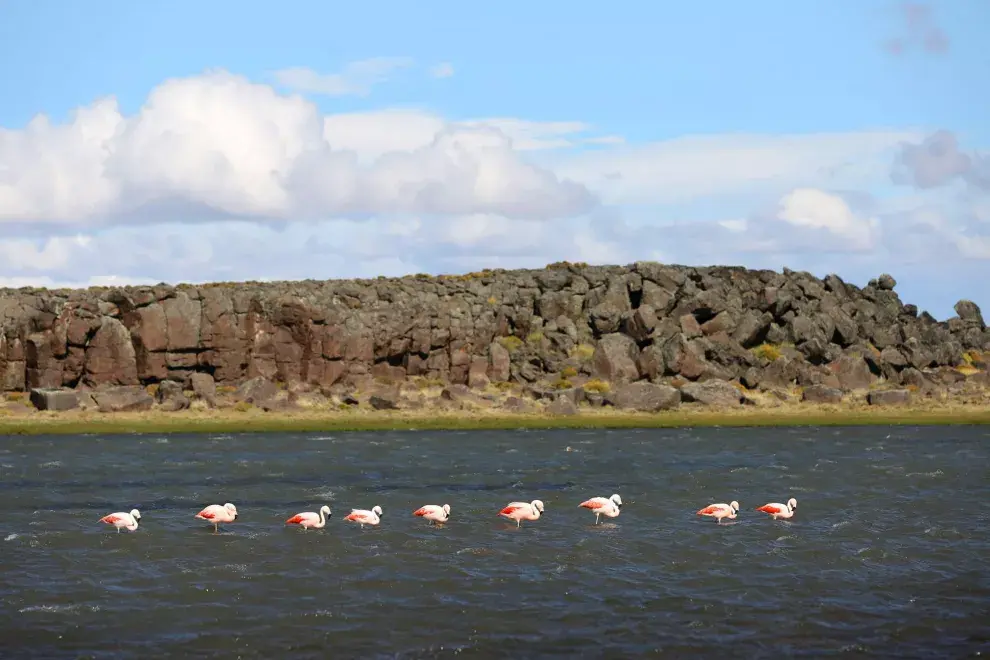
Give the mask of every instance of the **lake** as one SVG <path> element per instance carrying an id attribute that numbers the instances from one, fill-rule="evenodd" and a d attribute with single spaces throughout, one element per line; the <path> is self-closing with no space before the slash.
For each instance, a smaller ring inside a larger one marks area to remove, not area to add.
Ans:
<path id="1" fill-rule="evenodd" d="M 990 429 L 979 427 L 867 427 L 859 428 L 706 429 L 35 437 L 0 437 L 0 657 L 441 658 L 842 657 L 957 658 L 990 653 Z M 496 514 L 509 500 L 543 500 L 545 515 L 518 528 Z M 623 497 L 622 515 L 594 526 L 595 515 L 577 506 L 583 499 L 616 493 Z M 218 533 L 194 516 L 205 504 L 235 503 L 240 517 Z M 317 511 L 325 503 L 333 510 L 325 529 L 306 531 L 283 523 L 298 511 Z M 694 513 L 711 502 L 740 502 L 739 517 L 721 525 Z M 97 523 L 104 514 L 134 508 L 143 514 L 136 533 Z M 437 529 L 411 513 L 424 503 L 452 505 L 449 524 Z M 774 521 L 754 508 L 794 497 L 799 502 L 794 519 Z M 351 508 L 383 508 L 381 526 L 364 528 L 342 520 Z"/>

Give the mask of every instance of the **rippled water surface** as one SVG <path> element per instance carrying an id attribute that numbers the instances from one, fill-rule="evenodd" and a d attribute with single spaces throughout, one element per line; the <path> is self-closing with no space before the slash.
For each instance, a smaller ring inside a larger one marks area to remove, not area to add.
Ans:
<path id="1" fill-rule="evenodd" d="M 990 653 L 990 430 L 975 428 L 927 428 L 357 433 L 296 435 L 43 437 L 0 437 L 0 656 L 4 657 L 477 658 L 789 657 L 807 655 L 956 658 Z M 545 516 L 518 529 L 495 515 L 506 502 L 536 498 L 546 504 Z M 625 501 L 621 517 L 593 526 L 594 515 L 576 506 L 586 497 L 617 492 Z M 241 517 L 219 533 L 192 516 L 206 504 L 235 502 Z M 286 528 L 284 519 L 327 503 L 334 513 L 323 531 Z M 734 500 L 743 506 L 738 519 L 722 526 L 693 514 L 707 503 Z M 136 507 L 144 514 L 139 530 L 130 534 L 96 523 L 102 515 Z M 451 521 L 438 530 L 410 513 L 424 503 L 452 504 Z M 775 522 L 753 508 L 794 497 L 799 501 L 795 519 Z M 342 520 L 351 507 L 384 509 L 381 526 L 362 528 Z"/>

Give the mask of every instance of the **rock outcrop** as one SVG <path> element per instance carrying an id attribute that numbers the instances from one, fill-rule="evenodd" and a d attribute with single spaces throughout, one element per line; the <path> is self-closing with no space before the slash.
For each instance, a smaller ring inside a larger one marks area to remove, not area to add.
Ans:
<path id="1" fill-rule="evenodd" d="M 556 264 L 540 270 L 488 271 L 457 276 L 416 276 L 394 279 L 126 287 L 79 290 L 0 289 L 0 391 L 118 388 L 122 393 L 95 398 L 102 410 L 140 409 L 152 405 L 139 386 L 175 382 L 162 388 L 157 402 L 182 410 L 184 389 L 213 402 L 216 384 L 239 388 L 246 402 L 274 397 L 276 386 L 351 390 L 372 382 L 395 384 L 417 377 L 480 392 L 510 381 L 523 387 L 567 389 L 592 379 L 606 383 L 619 395 L 591 397 L 587 400 L 657 411 L 677 405 L 677 399 L 711 405 L 746 402 L 745 391 L 811 387 L 809 399 L 837 402 L 844 392 L 873 388 L 878 382 L 919 391 L 959 367 L 986 368 L 981 354 L 990 347 L 990 333 L 975 302 L 959 301 L 955 317 L 943 323 L 899 300 L 894 279 L 885 273 L 861 289 L 833 274 L 821 279 L 804 272 L 776 272 L 727 267 L 692 268 L 643 262 L 624 267 Z M 376 394 L 375 407 L 385 409 L 399 405 L 394 394 Z M 67 405 L 45 393 L 45 407 Z M 708 381 L 732 382 L 733 386 L 701 385 Z M 560 402 L 558 413 L 569 414 L 570 406 Z"/>

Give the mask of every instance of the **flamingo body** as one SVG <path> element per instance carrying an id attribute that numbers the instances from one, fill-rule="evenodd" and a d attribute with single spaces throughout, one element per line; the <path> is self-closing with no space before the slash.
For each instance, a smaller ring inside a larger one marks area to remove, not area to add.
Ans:
<path id="1" fill-rule="evenodd" d="M 712 504 L 698 511 L 697 515 L 712 517 L 716 519 L 719 525 L 723 518 L 733 519 L 737 517 L 737 513 L 739 509 L 739 505 L 737 501 L 733 501 L 728 504 L 722 503 Z"/>
<path id="2" fill-rule="evenodd" d="M 595 524 L 598 524 L 600 516 L 604 515 L 608 517 L 614 518 L 619 516 L 622 504 L 621 497 L 617 494 L 613 494 L 610 498 L 598 497 L 594 497 L 582 502 L 579 506 L 590 510 L 596 515 Z"/>
<path id="3" fill-rule="evenodd" d="M 344 518 L 345 521 L 360 523 L 362 527 L 365 525 L 378 525 L 383 514 L 381 507 L 376 505 L 370 510 L 352 509 L 351 513 Z"/>
<path id="4" fill-rule="evenodd" d="M 790 498 L 786 504 L 771 502 L 757 508 L 756 510 L 764 512 L 770 515 L 775 519 L 781 518 L 787 519 L 793 516 L 797 506 L 797 502 L 795 498 Z"/>
<path id="5" fill-rule="evenodd" d="M 544 509 L 544 504 L 539 500 L 534 500 L 531 502 L 511 502 L 502 509 L 498 515 L 516 521 L 519 528 L 522 520 L 527 520 L 534 521 L 539 519 Z"/>
<path id="6" fill-rule="evenodd" d="M 141 515 L 137 509 L 133 509 L 129 512 L 117 512 L 109 514 L 101 518 L 99 522 L 112 525 L 117 528 L 117 534 L 122 529 L 126 529 L 129 531 L 134 531 L 138 528 Z"/>
<path id="7" fill-rule="evenodd" d="M 236 520 L 238 515 L 237 510 L 234 504 L 228 502 L 222 506 L 215 504 L 208 506 L 194 516 L 214 524 L 215 529 L 215 533 L 218 532 L 219 524 L 232 522 Z"/>
<path id="8" fill-rule="evenodd" d="M 413 516 L 422 517 L 431 521 L 431 524 L 441 524 L 446 522 L 449 518 L 451 508 L 449 504 L 445 504 L 441 506 L 435 505 L 425 505 L 413 512 Z"/>
<path id="9" fill-rule="evenodd" d="M 301 512 L 286 520 L 286 524 L 298 525 L 307 530 L 310 528 L 323 528 L 328 518 L 332 515 L 329 507 L 325 505 L 320 508 L 319 513 L 311 512 Z"/>

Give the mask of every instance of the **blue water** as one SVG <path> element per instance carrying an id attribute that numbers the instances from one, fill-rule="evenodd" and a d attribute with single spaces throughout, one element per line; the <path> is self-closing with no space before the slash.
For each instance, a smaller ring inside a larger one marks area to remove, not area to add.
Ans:
<path id="1" fill-rule="evenodd" d="M 0 437 L 0 657 L 461 658 L 818 657 L 961 658 L 990 653 L 990 430 L 978 427 L 920 428 L 361 433 L 201 436 Z M 519 528 L 496 515 L 509 500 L 543 500 L 544 516 Z M 193 515 L 207 504 L 235 502 L 240 518 L 217 533 Z M 588 497 L 622 495 L 622 515 L 594 526 L 594 515 L 576 505 Z M 325 529 L 305 531 L 283 525 L 286 517 L 324 504 L 334 511 Z M 119 532 L 96 521 L 108 513 L 137 507 L 144 514 L 138 532 Z M 734 500 L 743 506 L 738 518 L 720 526 L 694 513 L 706 504 Z M 437 529 L 411 512 L 425 503 L 452 505 L 451 522 Z M 786 502 L 792 496 L 799 501 L 794 519 L 775 521 L 753 509 L 768 501 Z M 351 508 L 383 508 L 382 525 L 363 528 L 342 521 Z"/>

